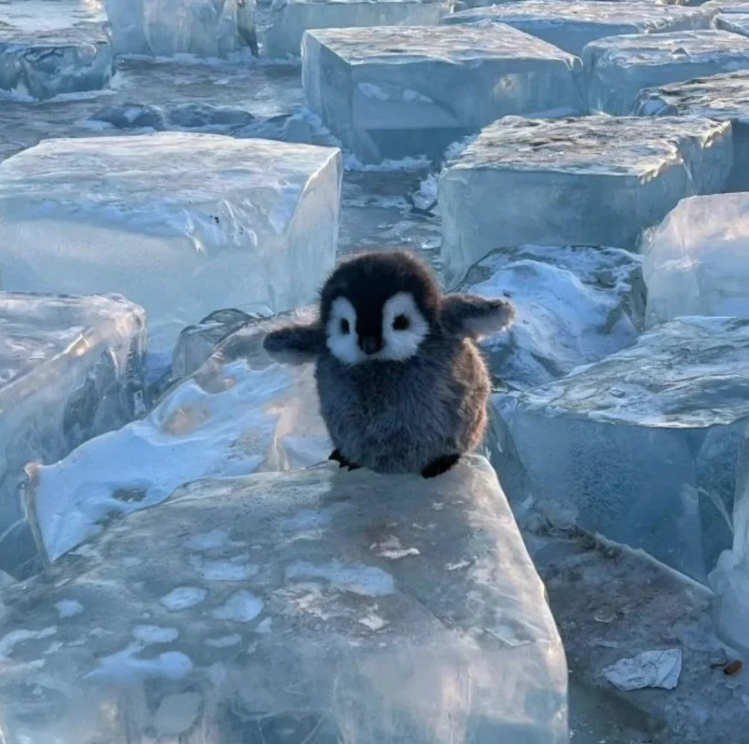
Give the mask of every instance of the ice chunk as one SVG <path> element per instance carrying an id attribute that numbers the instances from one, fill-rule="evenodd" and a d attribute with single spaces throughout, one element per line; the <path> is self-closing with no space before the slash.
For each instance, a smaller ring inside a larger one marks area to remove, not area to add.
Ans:
<path id="1" fill-rule="evenodd" d="M 494 253 L 470 270 L 466 283 L 468 291 L 491 297 L 511 296 L 517 308 L 517 318 L 510 330 L 490 337 L 482 342 L 492 375 L 502 383 L 523 390 L 549 382 L 566 374 L 579 365 L 596 361 L 634 344 L 644 321 L 645 300 L 640 257 L 619 249 L 524 246 Z"/>
<path id="2" fill-rule="evenodd" d="M 588 105 L 591 112 L 603 112 L 616 115 L 631 113 L 639 92 L 644 88 L 749 68 L 749 38 L 718 30 L 697 30 L 657 34 L 640 34 L 611 37 L 592 42 L 583 50 L 583 60 L 588 88 Z"/>
<path id="3" fill-rule="evenodd" d="M 257 55 L 257 45 L 255 23 L 255 0 L 103 0 L 111 26 L 113 42 L 117 54 L 142 54 L 169 57 L 179 54 L 192 54 L 202 57 L 224 57 L 247 48 Z"/>
<path id="4" fill-rule="evenodd" d="M 62 94 L 102 89 L 108 86 L 114 71 L 112 48 L 100 14 L 75 0 L 60 0 L 33 8 L 23 0 L 12 0 L 4 3 L 0 19 L 0 92 L 7 91 L 22 97 L 43 100 Z"/>
<path id="5" fill-rule="evenodd" d="M 425 26 L 437 24 L 450 10 L 451 0 L 379 0 L 375 2 L 368 0 L 274 0 L 271 9 L 270 25 L 265 36 L 264 52 L 266 56 L 275 57 L 300 54 L 301 42 L 305 30 L 315 29 L 383 26 Z"/>
<path id="6" fill-rule="evenodd" d="M 13 575 L 22 574 L 24 565 L 36 556 L 16 493 L 24 475 L 24 468 L 33 460 L 51 464 L 64 457 L 85 440 L 123 425 L 136 415 L 143 388 L 142 364 L 146 337 L 145 314 L 140 307 L 118 296 L 67 297 L 0 292 L 0 568 Z"/>
<path id="7" fill-rule="evenodd" d="M 749 317 L 749 193 L 735 193 L 685 199 L 671 212 L 647 242 L 643 270 L 648 289 L 647 322 L 651 325 L 684 315 Z"/>
<path id="8" fill-rule="evenodd" d="M 515 396 L 495 395 L 494 404 L 506 424 L 521 462 L 529 476 L 534 499 L 543 507 L 547 504 L 572 516 L 581 526 L 646 552 L 703 583 L 722 550 L 731 546 L 730 518 L 735 492 L 737 456 L 749 419 L 749 320 L 693 317 L 672 321 L 641 336 L 637 345 L 595 364 L 576 370 L 561 380 Z"/>
<path id="9" fill-rule="evenodd" d="M 749 439 L 745 436 L 740 451 L 737 467 L 737 478 L 735 499 L 733 511 L 733 538 L 732 547 L 721 554 L 717 565 L 709 577 L 710 585 L 716 595 L 715 614 L 718 636 L 731 647 L 738 650 L 745 660 L 749 657 Z"/>
<path id="10" fill-rule="evenodd" d="M 215 311 L 195 325 L 188 326 L 181 332 L 172 358 L 172 374 L 177 379 L 182 379 L 195 372 L 214 352 L 218 344 L 244 325 L 254 320 L 258 320 L 262 317 L 257 313 L 249 314 L 236 309 L 225 309 Z"/>
<path id="11" fill-rule="evenodd" d="M 562 646 L 540 582 L 492 469 L 482 457 L 468 456 L 445 476 L 428 482 L 416 476 L 381 476 L 365 470 L 342 474 L 333 465 L 305 471 L 204 480 L 181 487 L 165 505 L 131 515 L 92 542 L 76 565 L 63 562 L 54 570 L 70 580 L 63 588 L 36 579 L 3 595 L 10 608 L 21 602 L 24 609 L 0 617 L 0 635 L 41 628 L 55 603 L 72 592 L 84 599 L 88 612 L 61 623 L 54 638 L 62 643 L 53 655 L 42 657 L 50 642 L 34 640 L 16 645 L 0 686 L 0 709 L 5 733 L 15 740 L 46 741 L 53 735 L 59 744 L 144 738 L 159 722 L 163 696 L 200 692 L 202 705 L 192 700 L 189 718 L 215 742 L 256 741 L 292 741 L 409 744 L 568 744 L 566 700 L 567 674 Z M 198 606 L 171 614 L 158 599 L 171 589 L 203 583 L 190 562 L 185 536 L 223 530 L 230 537 L 216 557 L 229 563 L 241 550 L 236 543 L 252 544 L 261 566 L 259 573 L 230 587 L 211 585 L 207 600 Z M 133 643 L 132 631 L 145 611 L 160 632 L 173 628 L 179 635 L 164 648 Z M 382 539 L 383 524 L 389 536 L 420 553 L 403 560 L 384 559 L 372 544 Z M 288 529 L 301 511 L 330 514 L 319 538 Z M 54 700 L 54 716 L 28 715 L 43 708 Z M 129 568 L 124 559 L 137 554 L 143 564 Z M 86 653 L 68 644 L 87 637 Z M 39 657 L 48 660 L 42 672 L 32 666 Z M 96 627 L 106 627 L 110 635 L 90 634 Z M 29 699 L 18 691 L 34 688 Z"/>
<path id="12" fill-rule="evenodd" d="M 286 310 L 312 300 L 335 261 L 342 168 L 338 149 L 205 134 L 158 133 L 151 135 L 104 138 L 47 140 L 0 163 L 0 221 L 3 225 L 4 250 L 0 262 L 4 289 L 77 293 L 119 291 L 145 307 L 149 320 L 149 351 L 170 354 L 180 330 L 221 306 L 266 305 L 273 311 Z"/>
<path id="13" fill-rule="evenodd" d="M 749 36 L 749 5 L 745 6 L 747 12 L 742 13 L 732 12 L 718 15 L 715 22 L 716 27 L 721 30 L 739 34 L 745 36 Z"/>
<path id="14" fill-rule="evenodd" d="M 605 246 L 635 249 L 642 230 L 658 223 L 684 196 L 723 190 L 733 159 L 730 125 L 701 118 L 681 117 L 651 119 L 599 117 L 547 120 L 508 117 L 485 128 L 474 142 L 453 162 L 448 162 L 439 179 L 439 200 L 443 229 L 442 254 L 448 287 L 460 280 L 470 266 L 494 249 L 528 244 Z"/>
<path id="15" fill-rule="evenodd" d="M 659 5 L 640 2 L 602 2 L 598 0 L 522 0 L 482 8 L 461 11 L 446 17 L 442 23 L 505 23 L 576 55 L 580 55 L 586 44 L 604 37 L 626 34 L 653 33 L 709 28 L 718 10 L 709 8 Z"/>
<path id="16" fill-rule="evenodd" d="M 482 28 L 457 26 L 315 30 L 306 33 L 303 40 L 303 85 L 309 105 L 362 162 L 417 155 L 439 156 L 448 144 L 507 114 L 530 114 L 544 112 L 551 116 L 581 113 L 584 109 L 578 86 L 579 59 L 536 38 L 505 25 Z"/>
<path id="17" fill-rule="evenodd" d="M 55 560 L 97 532 L 111 517 L 136 511 L 163 502 L 179 484 L 205 476 L 247 474 L 260 469 L 282 469 L 308 466 L 326 460 L 331 450 L 324 422 L 320 419 L 312 366 L 292 367 L 273 364 L 262 348 L 263 334 L 278 320 L 254 322 L 228 338 L 217 353 L 195 374 L 170 391 L 148 416 L 85 444 L 64 460 L 37 470 L 26 494 L 34 503 L 39 538 L 51 560 Z M 256 567 L 244 563 L 226 566 L 197 561 L 194 568 L 208 576 L 249 576 Z M 181 597 L 164 600 L 179 605 Z"/>
<path id="18" fill-rule="evenodd" d="M 717 75 L 643 90 L 640 94 L 635 105 L 635 113 L 642 115 L 691 115 L 702 116 L 719 121 L 730 121 L 732 126 L 734 164 L 727 188 L 732 191 L 749 191 L 749 70 Z"/>

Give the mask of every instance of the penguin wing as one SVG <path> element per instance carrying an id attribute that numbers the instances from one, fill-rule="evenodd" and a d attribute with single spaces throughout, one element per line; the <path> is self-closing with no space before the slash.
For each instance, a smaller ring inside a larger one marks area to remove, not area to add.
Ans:
<path id="1" fill-rule="evenodd" d="M 508 328 L 513 322 L 515 315 L 515 306 L 511 301 L 505 298 L 491 299 L 472 294 L 452 293 L 444 296 L 441 302 L 441 318 L 442 324 L 446 331 L 451 334 L 471 338 L 475 340 L 497 333 Z"/>
<path id="2" fill-rule="evenodd" d="M 287 325 L 271 331 L 266 335 L 263 341 L 263 349 L 278 362 L 296 365 L 312 362 L 326 349 L 326 343 L 325 332 L 320 324 L 307 324 Z"/>

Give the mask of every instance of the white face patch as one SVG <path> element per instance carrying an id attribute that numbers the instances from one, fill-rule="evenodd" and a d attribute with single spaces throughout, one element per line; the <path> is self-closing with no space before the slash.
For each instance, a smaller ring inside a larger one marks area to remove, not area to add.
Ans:
<path id="1" fill-rule="evenodd" d="M 357 313 L 354 307 L 347 298 L 339 297 L 333 301 L 326 330 L 326 341 L 328 349 L 341 362 L 352 365 L 367 361 L 404 361 L 415 355 L 429 331 L 429 325 L 417 306 L 412 294 L 401 292 L 391 297 L 384 305 L 382 315 L 382 350 L 367 356 L 358 345 L 359 340 L 356 330 Z"/>
<path id="2" fill-rule="evenodd" d="M 429 324 L 419 310 L 413 297 L 410 293 L 401 292 L 396 294 L 385 303 L 383 310 L 383 348 L 377 358 L 395 361 L 403 361 L 415 355 L 419 347 L 429 333 Z"/>
<path id="3" fill-rule="evenodd" d="M 355 364 L 367 358 L 358 345 L 358 340 L 356 330 L 356 310 L 346 298 L 340 297 L 335 299 L 331 305 L 330 316 L 326 329 L 327 335 L 326 343 L 329 350 L 339 361 L 349 364 Z"/>

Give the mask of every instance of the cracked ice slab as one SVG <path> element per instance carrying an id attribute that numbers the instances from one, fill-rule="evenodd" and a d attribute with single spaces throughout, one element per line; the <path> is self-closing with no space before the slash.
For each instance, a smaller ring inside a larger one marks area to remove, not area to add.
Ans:
<path id="1" fill-rule="evenodd" d="M 102 437 L 87 442 L 68 457 L 35 470 L 26 491 L 35 518 L 34 529 L 48 559 L 54 561 L 101 531 L 112 519 L 160 504 L 182 483 L 209 476 L 250 474 L 258 469 L 283 469 L 309 466 L 327 459 L 332 447 L 319 414 L 312 365 L 284 366 L 273 363 L 262 348 L 262 337 L 278 320 L 252 322 L 226 340 L 196 373 L 170 390 L 148 415 Z M 226 573 L 252 573 L 251 563 L 227 567 Z M 200 569 L 215 575 L 222 570 L 208 563 Z"/>
<path id="2" fill-rule="evenodd" d="M 12 0 L 3 4 L 0 16 L 0 94 L 5 91 L 19 97 L 40 100 L 48 99 L 57 95 L 97 90 L 107 87 L 114 72 L 112 48 L 104 26 L 103 15 L 87 8 L 74 0 L 63 0 L 46 4 L 41 18 L 38 5 L 35 13 L 24 0 Z"/>
<path id="3" fill-rule="evenodd" d="M 657 224 L 684 196 L 720 191 L 726 183 L 733 159 L 730 125 L 695 117 L 663 117 L 657 118 L 596 116 L 583 118 L 542 120 L 507 117 L 485 128 L 457 159 L 448 163 L 440 175 L 438 196 L 442 220 L 442 255 L 447 286 L 458 283 L 469 267 L 495 249 L 529 244 L 602 246 L 635 249 L 643 230 Z"/>
<path id="4" fill-rule="evenodd" d="M 655 34 L 640 34 L 611 37 L 592 42 L 585 47 L 582 58 L 587 81 L 588 105 L 590 111 L 621 115 L 631 113 L 639 92 L 646 88 L 749 68 L 749 38 L 721 30 L 698 30 Z"/>
<path id="5" fill-rule="evenodd" d="M 643 334 L 636 345 L 599 362 L 576 370 L 563 379 L 516 396 L 494 395 L 493 403 L 507 427 L 518 458 L 529 476 L 533 497 L 540 507 L 611 539 L 644 550 L 657 559 L 705 583 L 721 552 L 732 544 L 730 524 L 736 484 L 736 465 L 749 417 L 749 320 L 730 318 L 683 317 Z"/>
<path id="6" fill-rule="evenodd" d="M 103 0 L 111 26 L 113 44 L 117 54 L 133 54 L 171 57 L 180 54 L 191 54 L 201 57 L 225 57 L 248 48 L 256 52 L 257 46 L 255 22 L 256 0 Z"/>
<path id="7" fill-rule="evenodd" d="M 170 353 L 181 328 L 200 320 L 219 305 L 240 307 L 255 304 L 280 312 L 312 300 L 335 262 L 342 168 L 339 149 L 205 134 L 160 133 L 140 136 L 47 140 L 0 163 L 0 211 L 5 249 L 0 259 L 4 287 L 11 290 L 86 293 L 118 291 L 145 307 L 149 321 L 149 351 Z"/>
<path id="8" fill-rule="evenodd" d="M 504 115 L 517 114 L 575 115 L 584 111 L 578 84 L 579 59 L 534 37 L 505 25 L 482 28 L 456 25 L 431 27 L 338 29 L 308 31 L 303 38 L 303 85 L 310 107 L 363 163 L 420 155 L 438 157 L 449 143 L 475 131 Z"/>
<path id="9" fill-rule="evenodd" d="M 379 0 L 375 2 L 368 0 L 274 0 L 271 9 L 270 25 L 265 35 L 264 54 L 269 57 L 282 57 L 286 55 L 300 55 L 303 32 L 313 29 L 383 26 L 415 26 L 436 25 L 450 10 L 451 3 L 447 0 Z"/>
<path id="10" fill-rule="evenodd" d="M 602 2 L 598 0 L 524 0 L 517 2 L 508 2 L 487 7 L 461 11 L 443 18 L 443 24 L 467 24 L 505 23 L 576 55 L 580 55 L 585 45 L 601 38 L 625 34 L 648 34 L 684 30 L 709 28 L 718 10 L 694 7 L 651 5 L 640 2 Z"/>
<path id="11" fill-rule="evenodd" d="M 734 164 L 727 188 L 732 191 L 749 191 L 749 70 L 701 78 L 643 90 L 638 97 L 634 111 L 639 115 L 690 115 L 706 117 L 718 121 L 727 121 L 731 122 L 734 156 Z"/>
<path id="12" fill-rule="evenodd" d="M 647 324 L 652 325 L 685 315 L 749 317 L 749 200 L 749 193 L 733 193 L 685 199 L 676 206 L 646 243 L 643 270 L 648 290 L 647 305 Z"/>
<path id="13" fill-rule="evenodd" d="M 142 308 L 118 296 L 67 297 L 0 292 L 0 566 L 15 576 L 36 554 L 19 504 L 17 488 L 24 476 L 24 468 L 32 461 L 52 463 L 63 458 L 85 440 L 124 425 L 138 413 L 138 400 L 143 388 L 142 365 L 146 338 L 145 315 Z"/>
<path id="14" fill-rule="evenodd" d="M 199 728 L 226 742 L 261 731 L 263 741 L 281 741 L 278 730 L 306 730 L 306 741 L 318 744 L 347 739 L 368 743 L 413 744 L 461 742 L 565 744 L 568 740 L 566 701 L 567 673 L 563 648 L 540 581 L 492 468 L 482 457 L 467 456 L 448 474 L 429 482 L 416 476 L 381 476 L 365 470 L 343 474 L 332 464 L 305 471 L 202 480 L 181 486 L 161 507 L 129 515 L 77 554 L 54 565 L 45 579 L 2 593 L 7 612 L 0 621 L 0 637 L 12 640 L 0 684 L 0 709 L 4 730 L 20 740 L 43 741 L 52 733 L 60 744 L 143 735 L 156 725 L 164 696 L 202 691 Z M 231 565 L 248 552 L 259 569 L 254 575 L 235 582 L 203 579 L 194 567 L 196 556 Z M 197 602 L 164 606 L 163 599 L 176 589 L 204 589 Z M 63 599 L 78 601 L 85 611 L 61 621 L 54 606 Z M 55 704 L 51 718 L 28 715 L 48 701 Z M 17 691 L 33 687 L 38 692 L 27 702 Z M 402 546 L 398 553 L 382 551 L 383 545 Z"/>

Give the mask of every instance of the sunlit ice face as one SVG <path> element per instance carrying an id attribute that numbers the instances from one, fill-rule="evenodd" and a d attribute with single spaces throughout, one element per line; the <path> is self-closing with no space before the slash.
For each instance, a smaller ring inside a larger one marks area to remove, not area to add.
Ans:
<path id="1" fill-rule="evenodd" d="M 352 365 L 370 361 L 405 361 L 414 356 L 429 332 L 429 324 L 415 302 L 413 295 L 407 292 L 399 292 L 388 298 L 382 307 L 364 310 L 359 308 L 359 313 L 351 301 L 339 295 L 332 303 L 326 329 L 328 350 L 341 362 Z"/>

